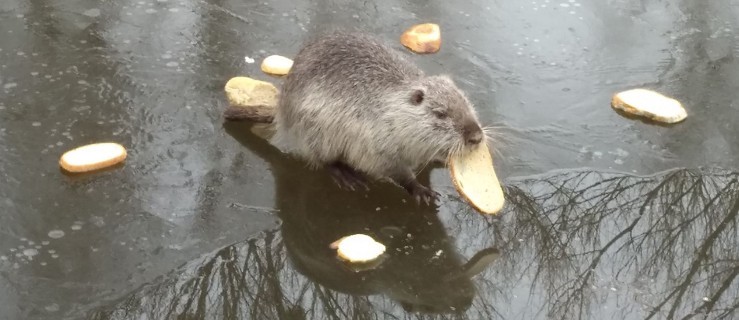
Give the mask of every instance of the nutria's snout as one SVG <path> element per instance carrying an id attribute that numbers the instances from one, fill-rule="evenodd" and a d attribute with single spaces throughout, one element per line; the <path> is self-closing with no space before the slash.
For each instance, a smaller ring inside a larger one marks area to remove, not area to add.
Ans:
<path id="1" fill-rule="evenodd" d="M 476 145 L 480 143 L 483 139 L 484 135 L 482 128 L 476 123 L 471 121 L 464 126 L 462 130 L 463 137 L 466 145 Z"/>

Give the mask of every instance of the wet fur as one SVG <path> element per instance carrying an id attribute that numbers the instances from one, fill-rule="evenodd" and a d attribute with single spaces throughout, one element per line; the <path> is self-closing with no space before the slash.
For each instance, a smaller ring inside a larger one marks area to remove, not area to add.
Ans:
<path id="1" fill-rule="evenodd" d="M 298 53 L 282 87 L 274 121 L 276 130 L 275 142 L 305 160 L 314 168 L 329 166 L 333 163 L 342 163 L 371 178 L 391 180 L 406 188 L 411 194 L 418 188 L 425 189 L 415 179 L 416 173 L 433 161 L 445 162 L 453 155 L 464 151 L 469 134 L 484 136 L 475 112 L 467 98 L 447 75 L 428 76 L 397 51 L 388 47 L 377 39 L 364 34 L 335 32 L 310 41 Z"/>
<path id="2" fill-rule="evenodd" d="M 376 39 L 363 34 L 333 33 L 308 44 L 298 54 L 282 88 L 281 97 L 275 118 L 277 131 L 275 138 L 316 167 L 339 160 L 376 179 L 401 176 L 418 170 L 432 160 L 446 158 L 445 154 L 458 150 L 464 141 L 456 129 L 440 125 L 429 111 L 434 108 L 448 109 L 449 117 L 477 122 L 476 114 L 462 93 L 447 76 L 426 77 L 423 72 L 397 52 L 387 47 Z M 425 99 L 420 106 L 410 104 L 414 90 L 423 90 Z"/>

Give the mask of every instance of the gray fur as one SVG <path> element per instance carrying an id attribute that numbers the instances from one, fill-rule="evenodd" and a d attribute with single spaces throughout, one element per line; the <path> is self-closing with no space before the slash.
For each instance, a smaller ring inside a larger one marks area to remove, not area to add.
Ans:
<path id="1" fill-rule="evenodd" d="M 298 53 L 282 87 L 274 120 L 276 128 L 275 141 L 317 168 L 339 161 L 375 179 L 389 179 L 405 187 L 421 186 L 415 179 L 415 174 L 432 160 L 447 160 L 451 153 L 462 152 L 470 137 L 484 138 L 476 113 L 467 98 L 448 76 L 428 76 L 398 52 L 388 47 L 377 39 L 364 34 L 339 32 L 329 34 L 308 43 Z M 416 92 L 423 92 L 423 100 L 418 106 L 411 103 Z M 448 117 L 438 118 L 443 113 Z"/>

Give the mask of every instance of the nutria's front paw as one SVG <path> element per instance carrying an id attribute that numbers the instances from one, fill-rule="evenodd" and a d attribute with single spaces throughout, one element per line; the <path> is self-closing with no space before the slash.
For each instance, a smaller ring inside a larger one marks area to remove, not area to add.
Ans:
<path id="1" fill-rule="evenodd" d="M 410 193 L 414 198 L 418 205 L 422 202 L 428 205 L 435 203 L 440 195 L 439 193 L 427 187 L 420 184 L 416 184 L 410 191 Z"/>
<path id="2" fill-rule="evenodd" d="M 340 162 L 336 162 L 326 166 L 333 179 L 338 186 L 343 189 L 348 189 L 354 191 L 361 189 L 368 190 L 369 188 L 363 175 L 345 164 Z"/>

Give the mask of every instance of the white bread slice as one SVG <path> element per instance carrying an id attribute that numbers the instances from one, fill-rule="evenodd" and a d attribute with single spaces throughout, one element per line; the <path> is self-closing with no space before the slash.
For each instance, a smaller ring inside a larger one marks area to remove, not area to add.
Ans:
<path id="1" fill-rule="evenodd" d="M 342 260 L 354 263 L 366 263 L 375 260 L 384 253 L 386 249 L 384 245 L 376 241 L 370 236 L 362 234 L 356 234 L 341 238 L 330 245 L 331 249 L 337 249 L 337 254 Z"/>
<path id="2" fill-rule="evenodd" d="M 618 93 L 613 96 L 611 105 L 614 108 L 633 115 L 645 117 L 657 121 L 671 124 L 683 121 L 687 116 L 687 112 L 679 101 L 665 96 L 659 93 L 645 89 L 633 89 Z"/>
<path id="3" fill-rule="evenodd" d="M 277 55 L 272 55 L 265 58 L 262 62 L 261 67 L 262 71 L 268 74 L 277 75 L 286 75 L 289 71 L 293 65 L 293 61 L 289 58 Z"/>
<path id="4" fill-rule="evenodd" d="M 486 143 L 481 143 L 479 146 L 465 155 L 452 159 L 449 168 L 451 177 L 457 191 L 477 210 L 485 214 L 497 214 L 503 207 L 505 202 L 502 188 L 495 172 L 490 152 Z"/>
<path id="5" fill-rule="evenodd" d="M 273 108 L 277 105 L 278 95 L 278 90 L 273 84 L 268 82 L 240 76 L 232 78 L 227 82 L 224 89 L 229 103 L 232 106 L 246 107 L 261 106 Z"/>
<path id="6" fill-rule="evenodd" d="M 59 162 L 61 167 L 67 171 L 75 173 L 92 171 L 115 165 L 125 160 L 127 153 L 126 149 L 118 143 L 105 142 L 107 143 L 99 143 L 82 146 L 66 152 L 62 156 Z"/>
<path id="7" fill-rule="evenodd" d="M 416 53 L 435 53 L 440 49 L 441 43 L 441 37 L 439 25 L 431 23 L 426 23 L 422 24 L 419 24 L 412 26 L 401 35 L 400 43 Z"/>

